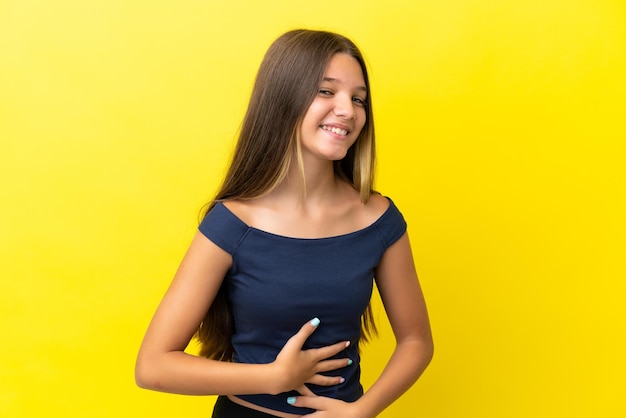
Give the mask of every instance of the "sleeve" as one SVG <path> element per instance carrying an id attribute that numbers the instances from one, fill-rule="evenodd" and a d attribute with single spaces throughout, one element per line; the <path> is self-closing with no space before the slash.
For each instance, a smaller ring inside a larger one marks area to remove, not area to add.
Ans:
<path id="1" fill-rule="evenodd" d="M 407 225 L 403 216 L 392 200 L 388 198 L 390 205 L 388 209 L 381 219 L 378 228 L 385 247 L 388 248 L 403 236 L 407 229 Z"/>
<path id="2" fill-rule="evenodd" d="M 198 227 L 199 231 L 215 244 L 228 253 L 232 255 L 236 249 L 239 243 L 248 230 L 248 226 L 231 212 L 219 201 L 205 216 Z"/>

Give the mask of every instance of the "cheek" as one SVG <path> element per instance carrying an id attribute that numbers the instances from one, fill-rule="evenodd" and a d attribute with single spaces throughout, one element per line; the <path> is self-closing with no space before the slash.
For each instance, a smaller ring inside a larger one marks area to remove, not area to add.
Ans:
<path id="1" fill-rule="evenodd" d="M 362 130 L 366 123 L 367 119 L 367 114 L 364 109 L 360 109 L 362 110 L 358 113 L 357 125 L 359 133 Z"/>
<path id="2" fill-rule="evenodd" d="M 324 110 L 321 104 L 314 101 L 309 107 L 306 112 L 303 121 L 309 124 L 318 124 L 324 115 Z"/>

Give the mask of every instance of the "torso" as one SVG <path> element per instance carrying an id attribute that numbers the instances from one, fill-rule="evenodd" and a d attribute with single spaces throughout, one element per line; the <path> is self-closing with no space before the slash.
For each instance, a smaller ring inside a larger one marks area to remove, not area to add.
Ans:
<path id="1" fill-rule="evenodd" d="M 261 198 L 247 201 L 225 201 L 221 210 L 217 206 L 214 217 L 205 217 L 216 220 L 205 232 L 209 238 L 233 255 L 236 267 L 227 276 L 230 296 L 239 330 L 233 337 L 238 362 L 263 363 L 270 361 L 299 326 L 314 316 L 319 316 L 324 324 L 307 343 L 314 347 L 328 345 L 340 339 L 350 340 L 353 344 L 341 355 L 354 360 L 353 365 L 342 370 L 342 377 L 346 377 L 346 385 L 325 391 L 326 395 L 352 401 L 360 396 L 358 346 L 360 314 L 366 306 L 371 295 L 373 271 L 384 249 L 403 233 L 403 225 L 396 209 L 390 210 L 390 200 L 377 194 L 371 196 L 367 204 L 361 204 L 358 193 L 354 192 L 341 199 L 329 200 L 323 205 L 294 205 L 285 200 Z M 301 415 L 275 410 L 269 395 L 230 397 L 232 401 L 249 408 L 284 418 L 295 418 Z M 293 265 L 285 275 L 284 263 Z M 321 290 L 331 293 L 332 297 L 321 295 Z M 306 300 L 293 295 L 307 294 Z M 259 338 L 263 338 L 262 351 L 258 343 Z"/>

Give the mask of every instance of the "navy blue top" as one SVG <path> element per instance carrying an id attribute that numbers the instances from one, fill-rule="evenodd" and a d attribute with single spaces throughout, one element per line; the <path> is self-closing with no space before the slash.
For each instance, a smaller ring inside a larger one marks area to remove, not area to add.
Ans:
<path id="1" fill-rule="evenodd" d="M 317 316 L 322 322 L 306 342 L 304 349 L 321 347 L 348 340 L 352 343 L 335 357 L 353 359 L 353 365 L 332 371 L 328 375 L 345 377 L 345 383 L 332 386 L 306 385 L 317 395 L 335 398 L 350 402 L 357 400 L 364 393 L 360 381 L 360 360 L 358 349 L 362 315 L 369 302 L 372 292 L 374 272 L 385 250 L 400 238 L 406 230 L 406 222 L 390 198 L 389 208 L 372 224 L 352 233 L 324 238 L 294 238 L 273 234 L 248 226 L 220 202 L 211 209 L 199 226 L 199 230 L 209 239 L 232 256 L 232 265 L 225 278 L 234 316 L 235 330 L 232 339 L 235 363 L 265 364 L 272 362 L 290 337 L 297 333 L 303 324 Z M 280 394 L 239 395 L 238 397 L 257 405 L 279 411 L 305 415 L 314 411 L 286 404 L 288 396 L 298 396 L 297 391 Z"/>

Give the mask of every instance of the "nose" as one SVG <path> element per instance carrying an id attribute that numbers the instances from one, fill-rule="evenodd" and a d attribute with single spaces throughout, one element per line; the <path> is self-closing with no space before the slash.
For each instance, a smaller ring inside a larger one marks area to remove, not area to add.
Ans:
<path id="1" fill-rule="evenodd" d="M 347 119 L 354 119 L 355 115 L 354 103 L 351 96 L 343 95 L 335 95 L 335 101 L 334 112 L 336 116 L 341 117 Z"/>

